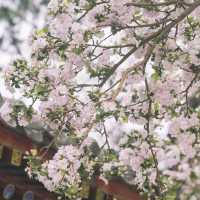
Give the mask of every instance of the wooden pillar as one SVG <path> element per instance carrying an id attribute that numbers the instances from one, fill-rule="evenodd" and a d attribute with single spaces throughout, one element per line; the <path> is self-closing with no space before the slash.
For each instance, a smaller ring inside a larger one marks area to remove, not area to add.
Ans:
<path id="1" fill-rule="evenodd" d="M 93 177 L 91 181 L 89 192 L 88 200 L 96 200 L 97 192 L 97 187 L 95 179 L 97 178 Z"/>
<path id="2" fill-rule="evenodd" d="M 102 180 L 98 178 L 97 177 L 96 182 L 98 189 L 99 189 L 105 193 L 116 198 L 120 200 L 142 200 L 141 196 L 139 194 L 135 189 L 130 187 L 131 186 L 127 184 L 123 181 L 116 180 L 112 180 L 107 183 L 106 183 Z"/>
<path id="3" fill-rule="evenodd" d="M 113 196 L 108 194 L 105 194 L 104 196 L 104 200 L 113 200 Z"/>
<path id="4" fill-rule="evenodd" d="M 6 148 L 8 147 L 3 147 L 2 153 L 2 157 L 1 160 L 5 163 L 11 164 L 9 163 L 11 163 L 12 155 L 12 149 Z"/>

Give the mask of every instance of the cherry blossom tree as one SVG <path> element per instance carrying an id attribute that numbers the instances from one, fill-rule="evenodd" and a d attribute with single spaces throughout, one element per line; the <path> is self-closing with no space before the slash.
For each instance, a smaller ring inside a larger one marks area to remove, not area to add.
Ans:
<path id="1" fill-rule="evenodd" d="M 200 77 L 200 0 L 194 0 L 78 0 L 53 0 L 49 3 L 48 21 L 45 28 L 36 32 L 32 39 L 32 53 L 31 60 L 16 60 L 13 65 L 4 71 L 8 86 L 20 91 L 30 101 L 28 105 L 6 103 L 1 110 L 1 116 L 8 121 L 14 121 L 17 126 L 23 127 L 34 122 L 41 122 L 54 138 L 47 148 L 45 153 L 53 146 L 57 148 L 57 152 L 52 159 L 43 162 L 42 157 L 33 152 L 27 155 L 30 164 L 27 168 L 29 175 L 41 181 L 48 190 L 58 193 L 62 197 L 77 199 L 81 197 L 84 182 L 89 181 L 97 173 L 105 182 L 115 176 L 120 176 L 129 183 L 137 186 L 139 192 L 149 199 L 200 199 L 200 159 L 199 155 L 200 149 L 199 124 L 200 114 L 198 100 Z"/>

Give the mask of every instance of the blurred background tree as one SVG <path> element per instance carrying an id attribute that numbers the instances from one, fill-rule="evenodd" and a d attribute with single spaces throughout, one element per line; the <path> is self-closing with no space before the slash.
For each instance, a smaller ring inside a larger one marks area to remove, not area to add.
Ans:
<path id="1" fill-rule="evenodd" d="M 0 55 L 1 57 L 0 62 L 0 66 L 8 64 L 12 58 L 18 55 L 28 56 L 29 52 L 28 43 L 28 39 L 31 35 L 33 29 L 41 28 L 44 24 L 47 7 L 48 0 L 0 0 Z"/>

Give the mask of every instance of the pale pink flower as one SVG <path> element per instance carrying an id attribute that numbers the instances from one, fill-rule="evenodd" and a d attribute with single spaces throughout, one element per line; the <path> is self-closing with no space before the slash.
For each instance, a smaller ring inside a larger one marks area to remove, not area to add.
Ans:
<path id="1" fill-rule="evenodd" d="M 9 120 L 10 122 L 11 118 L 10 114 L 12 113 L 12 106 L 8 100 L 0 107 L 0 114 L 2 118 L 3 119 L 8 122 Z"/>

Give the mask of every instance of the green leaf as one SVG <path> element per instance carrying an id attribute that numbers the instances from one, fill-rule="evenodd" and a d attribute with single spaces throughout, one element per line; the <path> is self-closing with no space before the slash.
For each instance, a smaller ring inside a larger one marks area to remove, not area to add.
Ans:
<path id="1" fill-rule="evenodd" d="M 41 29 L 40 29 L 36 31 L 36 35 L 40 37 L 46 35 L 47 32 L 48 34 L 48 28 L 46 27 Z"/>
<path id="2" fill-rule="evenodd" d="M 160 77 L 158 73 L 156 72 L 152 74 L 151 77 L 152 79 L 156 81 L 161 79 L 160 78 Z"/>

